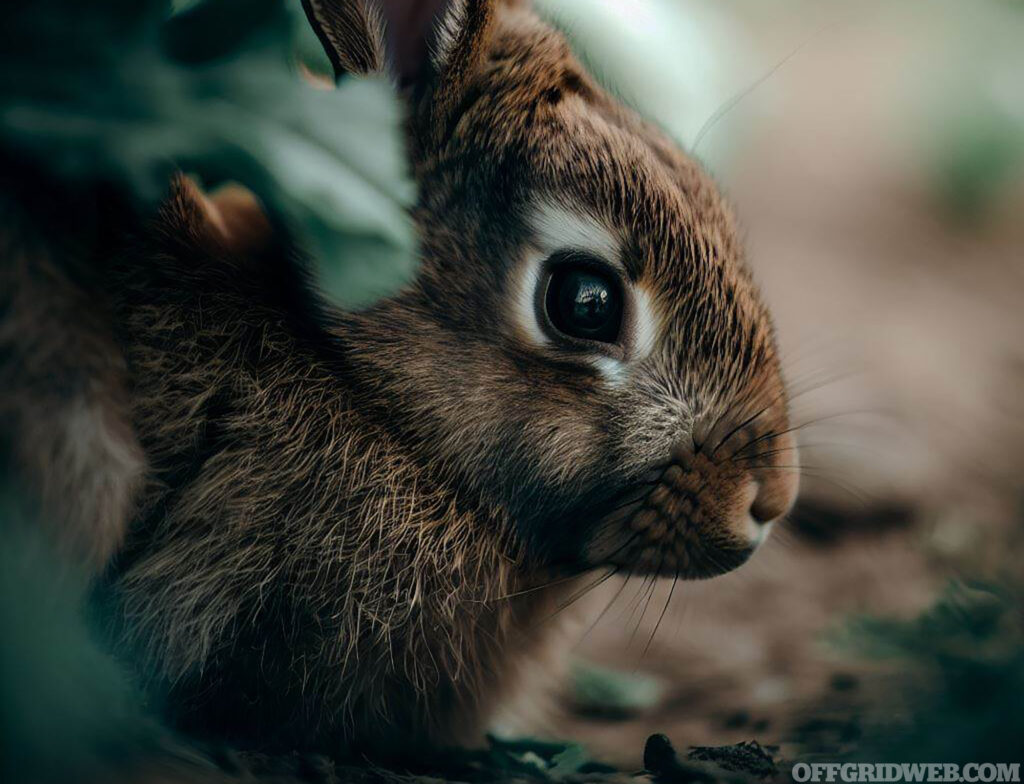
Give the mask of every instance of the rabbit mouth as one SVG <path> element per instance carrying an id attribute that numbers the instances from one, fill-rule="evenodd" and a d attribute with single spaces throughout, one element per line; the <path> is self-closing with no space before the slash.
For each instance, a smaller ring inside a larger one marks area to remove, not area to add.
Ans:
<path id="1" fill-rule="evenodd" d="M 710 461 L 698 459 L 682 461 L 674 459 L 665 467 L 654 470 L 618 494 L 599 517 L 584 553 L 586 562 L 594 566 L 611 566 L 623 572 L 693 579 L 705 579 L 729 572 L 746 562 L 766 537 L 771 523 L 759 523 L 747 512 L 758 487 L 745 473 L 726 472 Z"/>

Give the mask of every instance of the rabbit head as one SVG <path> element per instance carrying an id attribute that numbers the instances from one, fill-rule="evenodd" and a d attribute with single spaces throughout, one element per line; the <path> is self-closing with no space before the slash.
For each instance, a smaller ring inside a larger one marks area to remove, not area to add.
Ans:
<path id="1" fill-rule="evenodd" d="M 528 563 L 574 571 L 610 565 L 630 571 L 696 578 L 715 575 L 743 563 L 795 499 L 796 459 L 772 321 L 746 266 L 733 218 L 717 189 L 692 158 L 602 89 L 585 71 L 562 35 L 540 20 L 525 3 L 493 0 L 305 0 L 308 14 L 338 72 L 388 71 L 406 104 L 409 160 L 420 194 L 413 213 L 420 240 L 421 267 L 417 279 L 398 295 L 344 318 L 343 344 L 368 406 L 377 407 L 417 457 L 455 485 L 465 503 L 482 505 L 509 521 Z"/>

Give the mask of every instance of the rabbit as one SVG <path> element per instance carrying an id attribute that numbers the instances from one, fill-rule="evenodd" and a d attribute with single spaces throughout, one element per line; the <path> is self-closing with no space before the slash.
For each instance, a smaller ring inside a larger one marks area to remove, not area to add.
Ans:
<path id="1" fill-rule="evenodd" d="M 258 219 L 256 202 L 205 194 L 181 177 L 149 229 L 105 269 L 102 289 L 132 448 L 123 497 L 123 530 L 93 592 L 110 621 L 109 644 L 131 667 L 175 728 L 249 748 L 373 754 L 475 744 L 530 662 L 545 656 L 567 605 L 595 569 L 692 580 L 712 577 L 742 565 L 795 501 L 797 458 L 772 320 L 746 265 L 733 215 L 708 175 L 670 140 L 604 91 L 574 57 L 564 37 L 515 0 L 305 0 L 307 14 L 338 74 L 385 71 L 404 101 L 408 162 L 419 192 L 412 214 L 419 238 L 420 271 L 400 292 L 361 310 L 342 311 L 324 300 L 285 232 Z M 236 227 L 259 226 L 256 243 Z"/>

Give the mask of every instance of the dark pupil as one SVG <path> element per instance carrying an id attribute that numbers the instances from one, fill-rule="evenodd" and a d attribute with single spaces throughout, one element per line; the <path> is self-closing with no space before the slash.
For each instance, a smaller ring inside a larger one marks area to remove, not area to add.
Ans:
<path id="1" fill-rule="evenodd" d="M 561 288 L 559 300 L 561 312 L 566 321 L 580 329 L 591 331 L 601 328 L 609 318 L 611 307 L 611 294 L 605 282 L 594 276 L 580 272 L 572 272 L 567 277 Z"/>
<path id="2" fill-rule="evenodd" d="M 548 313 L 556 328 L 570 336 L 607 342 L 614 342 L 618 336 L 621 304 L 619 288 L 600 274 L 586 269 L 569 268 L 557 270 L 553 275 L 548 295 Z"/>

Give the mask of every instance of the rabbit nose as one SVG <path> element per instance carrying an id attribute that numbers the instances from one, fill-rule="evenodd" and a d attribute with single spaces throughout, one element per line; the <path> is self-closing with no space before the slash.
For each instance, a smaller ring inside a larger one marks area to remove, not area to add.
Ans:
<path id="1" fill-rule="evenodd" d="M 749 511 L 751 518 L 759 524 L 767 524 L 785 515 L 792 506 L 795 495 L 794 481 L 778 479 L 764 483 L 756 482 L 757 489 Z"/>
<path id="2" fill-rule="evenodd" d="M 771 449 L 776 455 L 760 467 L 752 469 L 756 490 L 749 508 L 750 517 L 758 524 L 766 524 L 784 516 L 792 507 L 797 496 L 799 475 L 797 464 L 798 458 L 794 439 L 787 434 L 777 438 Z"/>

